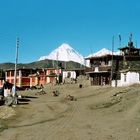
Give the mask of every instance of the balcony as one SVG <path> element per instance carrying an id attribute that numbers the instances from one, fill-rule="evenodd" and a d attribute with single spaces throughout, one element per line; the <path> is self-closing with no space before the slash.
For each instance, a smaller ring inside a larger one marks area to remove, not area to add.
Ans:
<path id="1" fill-rule="evenodd" d="M 110 72 L 111 70 L 111 66 L 100 66 L 96 67 L 98 66 L 94 66 L 90 68 L 88 68 L 86 69 L 86 73 L 93 72 Z"/>

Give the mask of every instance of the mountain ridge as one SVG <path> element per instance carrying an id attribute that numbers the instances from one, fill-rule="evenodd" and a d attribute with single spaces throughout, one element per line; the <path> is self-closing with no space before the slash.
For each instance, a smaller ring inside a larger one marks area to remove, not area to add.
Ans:
<path id="1" fill-rule="evenodd" d="M 49 60 L 45 59 L 47 60 L 36 61 L 29 63 L 18 63 L 17 65 L 17 69 L 25 69 L 23 68 L 28 69 L 28 68 L 30 69 L 34 68 L 36 69 L 49 68 L 53 68 L 53 67 L 55 68 L 60 67 L 64 69 L 73 69 L 80 68 L 84 68 L 84 66 L 76 62 L 70 61 L 66 62 L 62 61 Z M 8 62 L 6 63 L 0 63 L 0 69 L 6 70 L 13 69 L 14 69 L 15 65 L 14 63 Z"/>

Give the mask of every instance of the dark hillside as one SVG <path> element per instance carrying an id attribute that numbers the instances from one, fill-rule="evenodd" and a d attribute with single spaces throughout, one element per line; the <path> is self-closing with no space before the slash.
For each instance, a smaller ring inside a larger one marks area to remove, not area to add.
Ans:
<path id="1" fill-rule="evenodd" d="M 50 68 L 54 67 L 56 68 L 58 67 L 70 69 L 79 68 L 83 68 L 84 66 L 78 63 L 71 61 L 67 62 L 61 61 L 45 60 L 41 60 L 43 61 L 37 61 L 30 63 L 25 64 L 19 63 L 17 66 L 17 68 Z M 0 69 L 6 70 L 9 69 L 14 69 L 14 65 L 15 67 L 14 63 L 3 63 L 1 64 L 0 65 Z"/>

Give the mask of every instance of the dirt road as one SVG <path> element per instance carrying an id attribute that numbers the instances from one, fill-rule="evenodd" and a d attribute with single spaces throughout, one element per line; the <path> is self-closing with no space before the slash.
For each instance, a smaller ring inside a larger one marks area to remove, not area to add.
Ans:
<path id="1" fill-rule="evenodd" d="M 69 85 L 64 85 L 52 87 L 45 86 L 45 90 L 48 94 L 40 95 L 35 95 L 37 91 L 26 91 L 17 93 L 24 95 L 24 98 L 20 101 L 18 106 L 14 110 L 17 114 L 7 120 L 1 120 L 1 126 L 4 126 L 0 133 L 0 139 L 5 140 L 139 140 L 140 138 L 140 87 L 136 85 L 134 86 L 122 88 L 100 87 L 84 87 L 80 89 L 77 84 Z M 64 99 L 68 94 L 75 96 L 77 99 L 77 101 L 68 101 Z M 58 90 L 61 94 L 57 97 L 52 97 L 52 90 Z"/>

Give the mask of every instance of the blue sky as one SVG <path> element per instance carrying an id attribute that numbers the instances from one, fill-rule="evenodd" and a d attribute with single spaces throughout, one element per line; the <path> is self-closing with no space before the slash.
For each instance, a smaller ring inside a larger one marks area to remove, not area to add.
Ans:
<path id="1" fill-rule="evenodd" d="M 118 38 L 118 34 L 121 34 L 122 40 L 122 45 L 126 45 L 128 39 L 129 33 L 133 33 L 133 40 L 135 45 L 136 40 L 139 48 L 140 46 L 140 0 L 0 0 L 0 59 L 0 63 L 7 62 L 15 62 L 15 52 L 16 38 L 19 37 L 20 38 L 19 59 L 19 63 L 27 63 L 32 62 L 38 60 L 40 56 L 46 55 L 59 46 L 63 43 L 67 43 L 71 45 L 77 51 L 84 56 L 88 56 L 92 51 L 93 53 L 103 48 L 111 49 L 112 36 L 115 35 L 115 51 L 119 47 Z"/>

